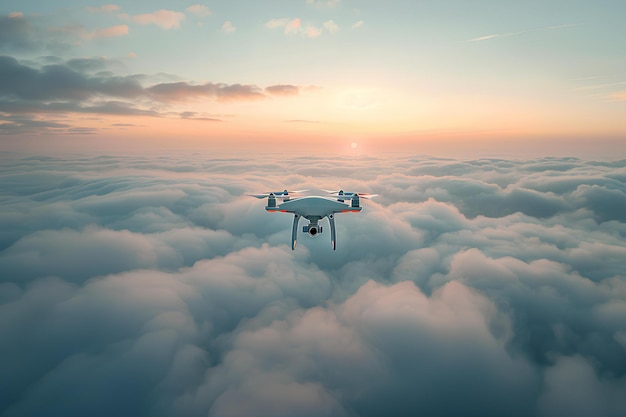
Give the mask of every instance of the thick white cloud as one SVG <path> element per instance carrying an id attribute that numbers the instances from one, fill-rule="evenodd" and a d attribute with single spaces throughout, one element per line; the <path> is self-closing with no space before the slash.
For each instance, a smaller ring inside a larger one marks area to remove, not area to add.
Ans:
<path id="1" fill-rule="evenodd" d="M 621 392 L 626 379 L 626 261 L 626 226 L 622 207 L 626 193 L 626 161 L 594 162 L 574 159 L 500 160 L 446 160 L 424 157 L 347 158 L 285 157 L 256 160 L 205 155 L 150 157 L 12 157 L 3 159 L 0 208 L 0 410 L 4 416 L 83 415 L 225 416 L 251 415 L 373 416 L 378 415 L 623 415 L 626 408 Z M 332 252 L 327 231 L 315 239 L 301 235 L 296 252 L 289 249 L 291 216 L 263 211 L 264 202 L 244 196 L 248 193 L 290 189 L 333 189 L 339 185 L 346 190 L 379 193 L 379 198 L 364 202 L 363 213 L 337 215 L 338 251 Z"/>

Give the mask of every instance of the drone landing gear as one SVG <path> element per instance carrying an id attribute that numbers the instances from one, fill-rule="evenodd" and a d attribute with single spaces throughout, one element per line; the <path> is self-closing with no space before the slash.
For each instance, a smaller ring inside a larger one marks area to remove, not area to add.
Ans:
<path id="1" fill-rule="evenodd" d="M 299 222 L 301 216 L 297 214 L 294 214 L 292 229 L 292 236 L 291 249 L 295 250 L 297 242 L 297 234 L 298 230 Z M 328 216 L 331 233 L 331 245 L 333 250 L 336 250 L 337 243 L 336 238 L 336 228 L 335 223 L 334 214 L 327 215 Z M 307 232 L 313 236 L 314 235 L 322 231 L 321 227 L 317 226 L 317 219 L 313 226 L 316 232 L 311 234 L 311 224 L 308 226 L 304 226 L 303 232 Z"/>
<path id="2" fill-rule="evenodd" d="M 292 250 L 295 250 L 297 238 L 298 223 L 299 223 L 300 216 L 297 214 L 295 214 L 294 217 L 292 229 Z"/>
<path id="3" fill-rule="evenodd" d="M 331 231 L 331 243 L 333 250 L 336 250 L 336 231 L 334 218 L 334 214 L 330 214 L 328 217 Z"/>

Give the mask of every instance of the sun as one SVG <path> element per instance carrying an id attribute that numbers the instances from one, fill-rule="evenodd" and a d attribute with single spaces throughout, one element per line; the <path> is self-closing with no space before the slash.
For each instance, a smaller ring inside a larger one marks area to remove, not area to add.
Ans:
<path id="1" fill-rule="evenodd" d="M 356 142 L 352 142 L 351 144 L 351 148 L 354 149 L 356 149 L 358 145 L 357 144 Z"/>

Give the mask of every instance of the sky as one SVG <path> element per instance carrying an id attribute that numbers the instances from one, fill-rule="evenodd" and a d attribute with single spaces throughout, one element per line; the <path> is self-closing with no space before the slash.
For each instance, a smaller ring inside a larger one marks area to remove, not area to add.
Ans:
<path id="1" fill-rule="evenodd" d="M 186 417 L 290 416 L 341 417 L 407 416 L 618 417 L 626 415 L 626 108 L 626 3 L 622 1 L 404 1 L 328 0 L 172 2 L 135 0 L 123 3 L 1 1 L 0 10 L 0 412 L 3 417 L 107 416 Z M 300 234 L 296 250 L 291 250 L 291 215 L 264 211 L 265 202 L 248 195 L 287 189 L 323 196 L 325 189 L 376 194 L 359 213 L 337 214 L 337 251 L 332 250 L 326 218 L 317 237 Z"/>
<path id="2" fill-rule="evenodd" d="M 4 0 L 0 6 L 0 145 L 4 149 L 90 149 L 124 151 L 127 147 L 150 148 L 240 149 L 345 153 L 355 145 L 366 153 L 407 150 L 439 155 L 472 151 L 531 155 L 621 157 L 625 155 L 626 116 L 626 29 L 622 22 L 626 7 L 622 0 L 583 1 L 559 0 L 518 2 L 314 0 L 177 2 L 143 1 L 104 4 L 70 0 L 47 2 Z"/>
<path id="3" fill-rule="evenodd" d="M 626 161 L 596 161 L 573 158 L 497 159 L 453 159 L 406 155 L 402 157 L 289 157 L 282 155 L 258 159 L 191 154 L 151 156 L 27 156 L 1 160 L 0 197 L 0 414 L 7 417 L 66 416 L 350 416 L 598 416 L 617 417 L 626 415 L 626 211 Z M 265 212 L 264 202 L 245 195 L 251 191 L 271 190 L 337 187 L 337 181 L 347 190 L 380 194 L 364 202 L 362 213 L 336 215 L 338 249 L 332 252 L 326 220 L 321 220 L 324 232 L 314 238 L 301 234 L 295 252 L 290 247 L 291 215 Z"/>

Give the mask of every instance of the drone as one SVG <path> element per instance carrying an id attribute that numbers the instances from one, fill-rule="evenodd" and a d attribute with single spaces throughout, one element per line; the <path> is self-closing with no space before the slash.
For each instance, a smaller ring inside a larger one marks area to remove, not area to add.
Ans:
<path id="1" fill-rule="evenodd" d="M 337 242 L 336 238 L 335 213 L 356 213 L 362 210 L 360 203 L 361 198 L 369 199 L 377 195 L 364 193 L 324 190 L 329 196 L 310 196 L 298 197 L 298 195 L 309 190 L 290 191 L 286 190 L 261 194 L 250 194 L 250 196 L 260 199 L 268 198 L 266 210 L 270 212 L 294 213 L 291 248 L 295 251 L 299 223 L 301 216 L 310 222 L 303 227 L 302 231 L 310 236 L 315 237 L 323 232 L 323 228 L 319 225 L 319 221 L 327 217 L 330 225 L 330 236 L 332 248 L 336 250 Z M 277 204 L 277 200 L 282 200 L 282 204 Z"/>

